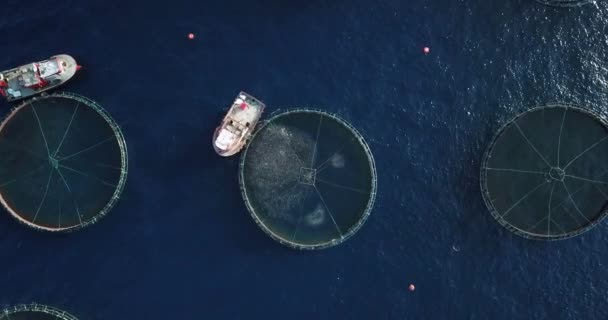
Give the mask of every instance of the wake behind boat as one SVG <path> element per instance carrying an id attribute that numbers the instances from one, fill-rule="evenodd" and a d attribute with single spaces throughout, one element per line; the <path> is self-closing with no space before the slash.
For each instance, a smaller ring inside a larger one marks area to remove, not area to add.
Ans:
<path id="1" fill-rule="evenodd" d="M 215 150 L 219 155 L 227 157 L 238 153 L 245 145 L 248 139 L 251 135 L 264 110 L 265 106 L 263 103 L 254 97 L 244 92 L 240 92 L 224 118 L 221 125 L 216 129 L 213 138 L 213 146 Z"/>
<path id="2" fill-rule="evenodd" d="M 0 94 L 10 102 L 32 96 L 58 86 L 69 80 L 80 68 L 73 57 L 65 54 L 60 54 L 43 61 L 32 63 L 8 70 L 4 71 L 0 73 Z"/>

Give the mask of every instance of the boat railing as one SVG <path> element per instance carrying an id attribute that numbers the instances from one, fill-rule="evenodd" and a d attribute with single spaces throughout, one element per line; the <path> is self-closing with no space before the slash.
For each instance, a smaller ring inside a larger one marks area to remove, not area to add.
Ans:
<path id="1" fill-rule="evenodd" d="M 256 98 L 249 94 L 243 91 L 242 90 L 239 94 L 239 98 L 241 95 L 245 96 L 247 102 L 252 102 L 254 103 L 249 103 L 247 104 L 252 104 L 261 109 L 261 110 L 264 109 L 265 105 L 265 104 Z"/>

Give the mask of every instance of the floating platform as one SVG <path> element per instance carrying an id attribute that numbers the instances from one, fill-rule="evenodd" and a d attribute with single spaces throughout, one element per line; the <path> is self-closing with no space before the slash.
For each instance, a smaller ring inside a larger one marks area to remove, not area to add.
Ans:
<path id="1" fill-rule="evenodd" d="M 480 182 L 483 198 L 492 216 L 502 225 L 513 232 L 526 238 L 550 240 L 568 238 L 585 232 L 600 222 L 606 215 L 608 207 L 608 124 L 597 113 L 576 106 L 560 105 L 548 105 L 524 112 L 509 121 L 496 133 L 483 157 Z"/>
<path id="2" fill-rule="evenodd" d="M 127 174 L 127 147 L 119 126 L 100 105 L 84 97 L 68 93 L 54 93 L 33 98 L 22 103 L 12 110 L 0 125 L 0 183 L 0 202 L 12 217 L 33 228 L 49 231 L 72 231 L 94 223 L 107 214 L 119 199 L 125 185 Z"/>
<path id="3" fill-rule="evenodd" d="M 362 136 L 347 122 L 336 116 L 325 112 L 306 109 L 296 109 L 272 117 L 257 130 L 241 156 L 239 178 L 241 192 L 248 210 L 255 221 L 267 234 L 280 243 L 297 249 L 319 249 L 334 246 L 343 242 L 358 231 L 370 215 L 375 200 L 377 185 L 376 169 L 372 153 Z"/>
<path id="4" fill-rule="evenodd" d="M 53 307 L 37 304 L 24 304 L 10 307 L 0 311 L 0 320 L 78 320 L 76 317 L 66 312 Z"/>

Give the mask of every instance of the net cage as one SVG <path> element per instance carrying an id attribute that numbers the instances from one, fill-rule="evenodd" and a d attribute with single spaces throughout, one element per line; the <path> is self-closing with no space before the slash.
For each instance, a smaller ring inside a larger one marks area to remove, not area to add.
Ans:
<path id="1" fill-rule="evenodd" d="M 480 180 L 483 198 L 493 217 L 502 225 L 511 231 L 526 238 L 550 240 L 568 238 L 582 233 L 590 229 L 606 216 L 608 200 L 608 129 L 607 122 L 594 112 L 580 107 L 560 104 L 537 107 L 516 116 L 499 129 L 485 153 L 482 162 Z"/>
<path id="2" fill-rule="evenodd" d="M 56 308 L 39 304 L 24 304 L 10 307 L 0 311 L 0 320 L 77 320 L 77 318 L 64 311 L 60 310 Z"/>
<path id="3" fill-rule="evenodd" d="M 582 6 L 582 5 L 594 3 L 594 0 L 535 0 L 538 2 L 546 5 L 558 7 L 575 7 Z"/>
<path id="4" fill-rule="evenodd" d="M 376 168 L 371 150 L 357 130 L 341 118 L 323 111 L 307 109 L 294 109 L 274 116 L 263 124 L 255 133 L 242 155 L 239 168 L 239 184 L 247 209 L 257 224 L 271 237 L 282 244 L 299 249 L 321 249 L 340 244 L 357 232 L 369 216 L 375 200 L 377 185 Z"/>
<path id="5" fill-rule="evenodd" d="M 12 110 L 0 125 L 0 201 L 9 214 L 21 222 L 36 229 L 50 231 L 72 231 L 94 223 L 109 212 L 119 198 L 125 185 L 127 173 L 127 147 L 119 126 L 100 105 L 84 97 L 69 93 L 56 93 L 29 99 Z"/>

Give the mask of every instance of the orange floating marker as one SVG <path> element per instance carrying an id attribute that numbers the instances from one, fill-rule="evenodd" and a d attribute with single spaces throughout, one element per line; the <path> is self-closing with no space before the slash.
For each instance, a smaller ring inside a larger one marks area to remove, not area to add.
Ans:
<path id="1" fill-rule="evenodd" d="M 409 291 L 413 292 L 415 289 L 415 288 L 414 284 L 410 284 L 409 287 L 408 286 Z"/>
<path id="2" fill-rule="evenodd" d="M 430 52 L 430 48 L 428 47 L 424 47 L 423 50 L 424 54 L 429 54 Z"/>
<path id="3" fill-rule="evenodd" d="M 195 37 L 196 36 L 192 33 L 189 33 L 188 35 L 188 39 L 193 40 Z"/>

